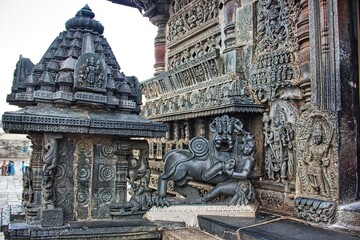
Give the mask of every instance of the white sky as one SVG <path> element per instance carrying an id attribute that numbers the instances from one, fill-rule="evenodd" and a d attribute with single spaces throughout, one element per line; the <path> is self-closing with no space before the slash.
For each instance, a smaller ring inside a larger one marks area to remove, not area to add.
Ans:
<path id="1" fill-rule="evenodd" d="M 140 82 L 152 77 L 154 72 L 153 66 L 155 62 L 154 57 L 154 39 L 156 35 L 157 28 L 149 22 L 148 18 L 143 17 L 137 9 L 115 4 L 107 0 L 0 0 L 0 114 L 0 118 L 5 111 L 14 111 L 18 109 L 16 106 L 12 106 L 6 103 L 6 97 L 11 91 L 11 87 L 13 79 L 13 73 L 20 54 L 24 57 L 29 58 L 34 64 L 38 63 L 47 49 L 60 32 L 65 31 L 65 22 L 74 16 L 87 3 L 95 14 L 95 19 L 103 24 L 105 29 L 103 34 L 109 43 L 122 70 L 127 76 L 136 75 Z"/>

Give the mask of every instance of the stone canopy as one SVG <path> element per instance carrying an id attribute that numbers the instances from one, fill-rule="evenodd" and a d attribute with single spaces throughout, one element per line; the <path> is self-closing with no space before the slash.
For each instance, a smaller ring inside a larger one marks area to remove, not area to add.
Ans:
<path id="1" fill-rule="evenodd" d="M 75 16 L 66 22 L 66 30 L 60 33 L 52 43 L 38 63 L 34 65 L 30 60 L 21 56 L 14 72 L 12 91 L 7 97 L 7 103 L 24 108 L 15 112 L 6 112 L 3 116 L 4 131 L 15 133 L 42 132 L 79 133 L 120 135 L 124 137 L 160 137 L 166 132 L 166 127 L 159 123 L 152 122 L 139 115 L 142 96 L 138 79 L 134 76 L 125 76 L 120 67 L 106 39 L 103 35 L 104 29 L 101 23 L 94 19 L 95 15 L 87 4 Z"/>

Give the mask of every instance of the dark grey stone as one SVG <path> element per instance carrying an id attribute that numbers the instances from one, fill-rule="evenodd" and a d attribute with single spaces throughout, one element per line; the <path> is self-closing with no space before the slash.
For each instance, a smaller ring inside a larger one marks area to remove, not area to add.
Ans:
<path id="1" fill-rule="evenodd" d="M 41 212 L 42 224 L 41 222 L 42 227 L 58 227 L 63 225 L 63 211 L 61 208 L 58 208 L 54 209 L 43 209 Z"/>
<path id="2" fill-rule="evenodd" d="M 267 223 L 256 226 L 251 226 L 247 228 L 243 228 L 238 231 L 240 235 L 242 240 L 266 239 L 269 240 L 286 240 L 290 239 L 295 240 L 311 239 L 326 240 L 337 240 L 339 239 L 356 240 L 360 239 L 360 238 L 349 234 L 344 233 L 316 227 L 300 222 L 295 221 L 287 219 L 280 219 L 280 220 Z"/>
<path id="3" fill-rule="evenodd" d="M 240 228 L 251 226 L 257 224 L 263 223 L 269 221 L 279 218 L 280 217 L 273 215 L 264 213 L 260 213 L 255 217 L 257 218 L 235 217 L 220 216 L 202 215 L 198 215 L 198 221 L 200 229 L 214 235 L 216 235 L 224 239 L 237 239 L 236 235 L 236 231 Z"/>

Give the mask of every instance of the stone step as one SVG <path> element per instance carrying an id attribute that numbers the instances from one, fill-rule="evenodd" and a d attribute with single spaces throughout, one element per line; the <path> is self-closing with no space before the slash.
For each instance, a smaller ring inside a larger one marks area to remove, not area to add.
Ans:
<path id="1" fill-rule="evenodd" d="M 191 228 L 185 228 L 181 229 L 177 229 L 165 230 L 163 232 L 162 240 L 218 240 L 222 239 L 212 235 L 211 235 L 200 230 Z"/>
<path id="2" fill-rule="evenodd" d="M 344 205 L 340 205 L 338 208 L 336 223 L 330 227 L 336 228 L 335 229 L 339 228 L 340 229 L 345 229 L 348 231 L 356 233 L 360 235 L 360 201 Z"/>
<path id="3" fill-rule="evenodd" d="M 286 240 L 290 239 L 295 240 L 312 239 L 323 240 L 336 240 L 340 239 L 353 240 L 360 240 L 360 235 L 355 235 L 347 233 L 319 227 L 295 219 L 290 217 L 282 217 L 264 213 L 259 213 L 256 218 L 241 218 L 214 216 L 199 216 L 198 218 L 200 229 L 209 233 L 227 240 L 266 240 Z"/>

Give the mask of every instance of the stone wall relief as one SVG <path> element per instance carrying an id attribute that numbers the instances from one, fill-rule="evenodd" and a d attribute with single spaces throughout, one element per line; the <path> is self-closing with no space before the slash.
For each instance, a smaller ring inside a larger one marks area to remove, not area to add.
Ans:
<path id="1" fill-rule="evenodd" d="M 64 216 L 64 220 L 68 220 L 69 221 L 73 219 L 73 205 L 71 204 L 73 201 L 74 182 L 69 180 L 74 176 L 73 162 L 74 164 L 73 158 L 74 150 L 75 146 L 73 141 L 64 137 L 64 140 L 60 142 L 58 150 L 58 162 L 55 174 L 55 181 L 54 185 L 56 190 L 56 199 L 55 203 L 56 207 L 59 207 L 63 209 Z"/>
<path id="2" fill-rule="evenodd" d="M 199 84 L 196 89 L 191 90 L 188 92 L 178 94 L 174 93 L 167 98 L 165 96 L 161 99 L 147 102 L 147 103 L 143 108 L 143 113 L 145 117 L 149 117 L 174 113 L 182 111 L 197 110 L 203 108 L 207 108 L 229 104 L 239 103 L 248 104 L 254 103 L 254 100 L 249 96 L 248 91 L 239 77 L 232 79 L 227 79 L 217 81 L 212 84 L 208 83 L 207 85 L 203 84 Z"/>
<path id="3" fill-rule="evenodd" d="M 185 49 L 178 52 L 174 54 L 170 51 L 169 53 L 168 64 L 168 69 L 170 69 L 178 67 L 183 64 L 191 62 L 191 61 L 196 59 L 207 54 L 215 52 L 220 48 L 219 41 L 220 43 L 220 36 L 219 36 L 211 35 L 213 36 L 209 36 L 206 40 L 195 42 L 197 43 L 191 43 L 191 46 L 186 47 Z"/>
<path id="4" fill-rule="evenodd" d="M 256 39 L 257 41 L 256 52 L 260 53 L 261 52 L 268 53 L 278 49 L 283 46 L 291 51 L 297 50 L 297 43 L 295 35 L 296 31 L 295 30 L 298 14 L 299 16 L 299 4 L 294 0 L 262 0 L 257 3 L 257 35 Z"/>
<path id="5" fill-rule="evenodd" d="M 98 55 L 91 53 L 86 53 L 79 57 L 76 65 L 75 76 L 75 87 L 86 90 L 90 89 L 94 91 L 106 92 L 107 80 L 107 70 L 105 61 Z"/>
<path id="6" fill-rule="evenodd" d="M 153 203 L 158 206 L 170 205 L 166 197 L 168 181 L 173 180 L 177 191 L 187 198 L 187 203 L 204 203 L 216 199 L 222 194 L 227 195 L 231 198 L 228 204 L 235 205 L 248 205 L 255 199 L 255 191 L 248 177 L 255 163 L 254 155 L 256 147 L 254 137 L 243 129 L 243 126 L 239 119 L 225 115 L 214 119 L 210 126 L 212 134 L 210 141 L 202 137 L 196 137 L 191 140 L 189 144 L 189 150 L 180 149 L 168 152 L 164 157 L 164 172 L 159 176 L 158 183 L 158 194 Z M 212 184 L 217 184 L 211 191 L 204 196 L 200 198 L 200 193 L 193 188 L 187 185 L 190 179 Z"/>
<path id="7" fill-rule="evenodd" d="M 305 197 L 299 197 L 295 199 L 295 216 L 304 220 L 313 222 L 317 223 L 321 223 L 328 224 L 333 223 L 336 213 L 336 203 L 331 201 L 327 201 L 318 199 L 314 199 Z"/>
<path id="8" fill-rule="evenodd" d="M 264 146 L 265 152 L 265 167 L 267 178 L 283 184 L 287 184 L 287 182 L 295 180 L 295 140 L 295 132 L 294 125 L 296 118 L 294 108 L 288 104 L 279 101 L 274 103 L 271 109 L 270 114 L 266 112 L 263 115 L 263 128 L 265 140 Z"/>
<path id="9" fill-rule="evenodd" d="M 90 217 L 89 207 L 90 197 L 90 189 L 91 185 L 90 183 L 92 174 L 92 165 L 94 156 L 93 153 L 93 142 L 89 139 L 78 139 L 75 143 L 74 169 L 74 186 L 75 210 L 76 208 L 75 217 L 77 219 L 86 219 Z"/>
<path id="10" fill-rule="evenodd" d="M 56 196 L 54 184 L 55 176 L 56 171 L 58 163 L 58 150 L 59 140 L 63 136 L 60 134 L 46 134 L 45 137 L 43 163 L 44 161 L 43 170 L 43 182 L 42 189 L 43 205 L 45 209 L 54 209 L 55 207 Z"/>
<path id="11" fill-rule="evenodd" d="M 169 10 L 172 11 L 172 15 L 170 19 L 167 24 L 168 30 L 168 34 L 167 38 L 169 42 L 179 39 L 179 37 L 183 35 L 201 28 L 202 25 L 208 22 L 217 18 L 219 14 L 219 0 L 214 0 L 204 1 L 206 0 L 193 1 L 192 5 L 188 7 L 183 7 L 191 2 L 186 0 L 186 2 L 180 0 L 178 1 L 173 1 L 172 7 Z"/>
<path id="12" fill-rule="evenodd" d="M 297 195 L 306 196 L 319 197 L 324 199 L 335 200 L 338 198 L 338 161 L 335 156 L 334 151 L 334 129 L 328 117 L 325 113 L 315 109 L 311 108 L 303 112 L 296 128 L 297 141 L 296 142 L 297 147 L 298 169 L 298 177 L 300 185 Z"/>
<path id="13" fill-rule="evenodd" d="M 262 0 L 257 3 L 257 26 L 255 52 L 249 81 L 252 89 L 257 96 L 258 100 L 264 103 L 273 100 L 279 96 L 278 89 L 288 86 L 293 86 L 297 84 L 299 80 L 299 71 L 297 61 L 297 57 L 295 53 L 298 48 L 298 42 L 295 34 L 296 28 L 297 18 L 299 14 L 299 8 L 298 3 L 294 0 L 287 1 L 283 0 Z"/>

